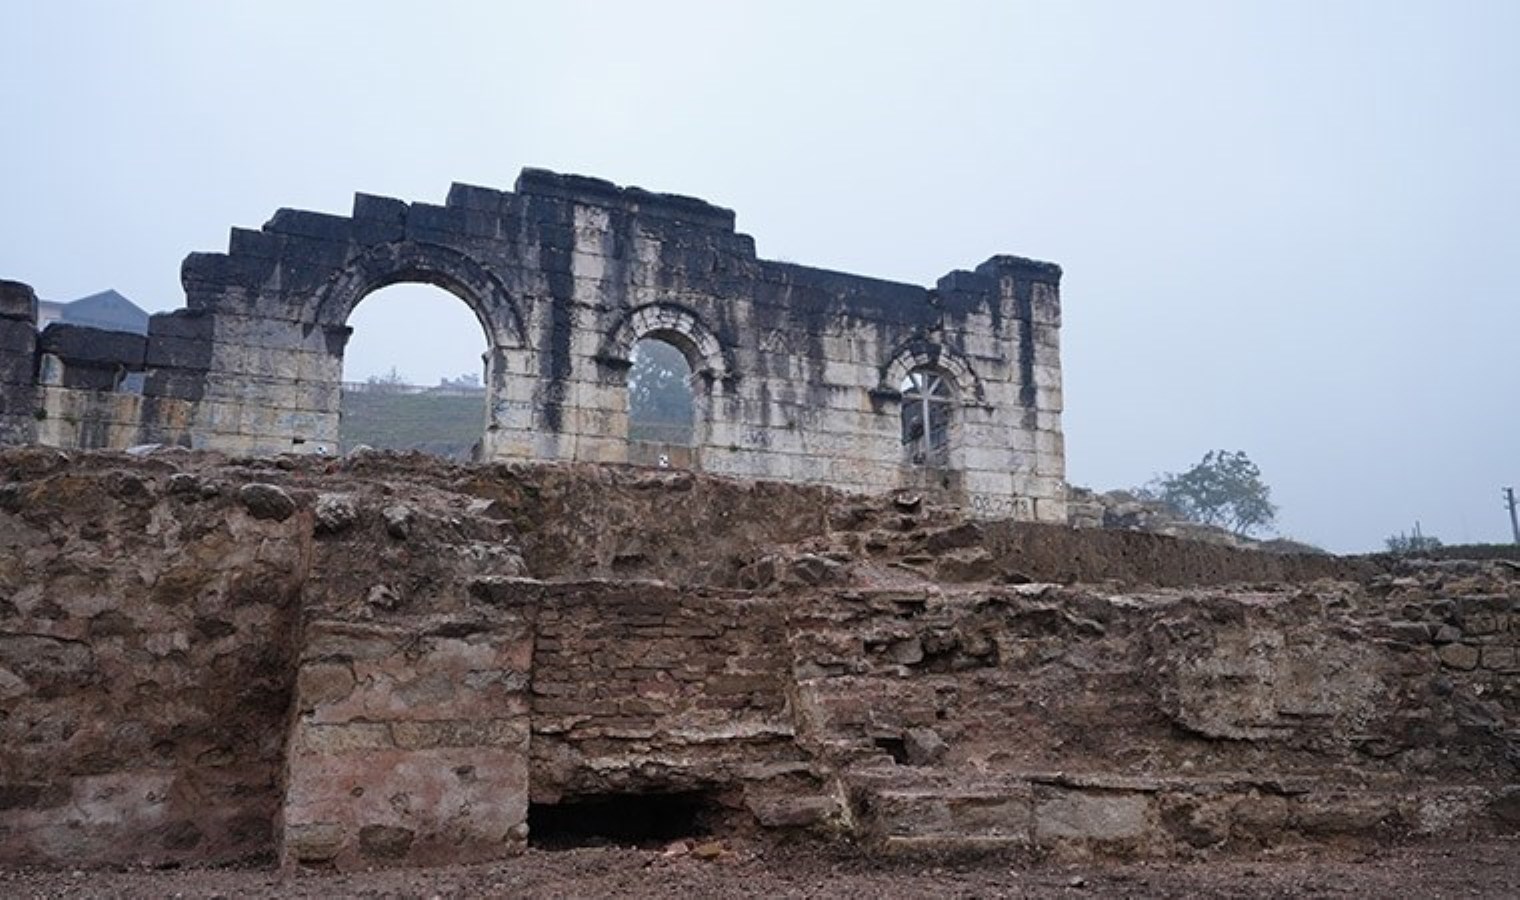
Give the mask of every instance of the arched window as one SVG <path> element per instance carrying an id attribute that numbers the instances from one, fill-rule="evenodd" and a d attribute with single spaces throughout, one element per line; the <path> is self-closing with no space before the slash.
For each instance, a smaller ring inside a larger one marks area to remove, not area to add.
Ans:
<path id="1" fill-rule="evenodd" d="M 935 369 L 919 368 L 910 372 L 901 384 L 902 402 L 902 440 L 907 460 L 914 465 L 940 467 L 948 466 L 951 422 L 954 399 L 953 385 L 945 374 Z"/>
<path id="2" fill-rule="evenodd" d="M 629 437 L 631 441 L 675 447 L 691 447 L 694 442 L 694 402 L 691 367 L 685 355 L 676 347 L 659 338 L 645 338 L 636 343 L 630 355 L 631 365 L 628 378 L 629 396 Z"/>

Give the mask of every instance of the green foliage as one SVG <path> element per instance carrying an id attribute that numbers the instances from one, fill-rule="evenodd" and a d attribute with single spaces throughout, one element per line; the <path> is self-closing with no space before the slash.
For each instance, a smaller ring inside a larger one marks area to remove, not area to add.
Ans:
<path id="1" fill-rule="evenodd" d="M 1226 528 L 1238 535 L 1244 536 L 1260 529 L 1269 528 L 1275 520 L 1277 508 L 1270 500 L 1270 488 L 1262 481 L 1260 471 L 1244 452 L 1216 450 L 1207 453 L 1200 462 L 1184 472 L 1163 474 L 1144 490 L 1144 494 L 1169 506 L 1186 519 L 1203 524 Z"/>
<path id="2" fill-rule="evenodd" d="M 631 356 L 632 366 L 629 373 L 629 437 L 634 440 L 678 444 L 690 444 L 692 440 L 694 409 L 689 366 L 683 354 L 675 347 L 658 340 L 644 340 L 637 343 Z"/>

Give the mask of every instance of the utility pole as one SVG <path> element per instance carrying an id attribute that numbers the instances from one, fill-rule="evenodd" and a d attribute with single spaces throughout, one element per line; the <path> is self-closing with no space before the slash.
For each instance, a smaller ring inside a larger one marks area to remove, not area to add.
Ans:
<path id="1" fill-rule="evenodd" d="M 1520 519 L 1517 519 L 1517 505 L 1514 487 L 1505 487 L 1503 491 L 1511 522 L 1514 541 L 1517 545 L 1520 545 Z"/>

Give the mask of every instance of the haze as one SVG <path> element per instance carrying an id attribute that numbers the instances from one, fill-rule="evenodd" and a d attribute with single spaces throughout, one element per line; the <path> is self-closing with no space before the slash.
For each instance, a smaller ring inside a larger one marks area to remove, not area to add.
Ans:
<path id="1" fill-rule="evenodd" d="M 0 59 L 0 276 L 30 282 L 44 298 L 67 300 L 112 287 L 154 312 L 183 305 L 178 264 L 191 251 L 224 249 L 230 226 L 258 227 L 280 206 L 347 213 L 355 190 L 439 203 L 453 180 L 506 188 L 527 165 L 697 196 L 734 209 L 765 257 L 924 284 L 1003 252 L 1062 264 L 1069 480 L 1105 490 L 1192 465 L 1210 448 L 1245 449 L 1273 489 L 1283 533 L 1338 551 L 1370 550 L 1414 523 L 1449 543 L 1509 540 L 1500 487 L 1520 482 L 1520 415 L 1516 409 L 1520 226 L 1520 4 L 1508 2 L 635 3 L 8 3 L 0 4 L 8 50 Z M 344 377 L 357 381 L 391 368 L 422 384 L 478 370 L 483 338 L 462 302 L 419 287 L 365 301 Z"/>

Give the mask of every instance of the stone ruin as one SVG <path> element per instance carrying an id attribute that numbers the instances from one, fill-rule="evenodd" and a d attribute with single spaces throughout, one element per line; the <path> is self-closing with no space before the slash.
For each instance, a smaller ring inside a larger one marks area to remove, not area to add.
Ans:
<path id="1" fill-rule="evenodd" d="M 234 230 L 228 254 L 194 254 L 185 263 L 186 309 L 153 316 L 146 338 L 54 324 L 38 335 L 31 289 L 0 282 L 0 444 L 51 445 L 0 449 L 0 866 L 165 865 L 257 860 L 336 869 L 471 862 L 587 840 L 808 837 L 881 853 L 989 855 L 997 860 L 1102 855 L 1169 857 L 1508 835 L 1520 828 L 1520 563 L 1510 559 L 1427 561 L 1266 553 L 1115 528 L 1068 528 L 1060 433 L 1058 268 L 1003 256 L 928 290 L 761 260 L 727 212 L 698 201 L 528 170 L 512 194 L 456 185 L 443 207 L 359 195 L 352 218 L 282 210 L 260 231 Z M 334 456 L 347 316 L 368 292 L 399 280 L 440 284 L 472 306 L 487 333 L 488 411 L 477 465 L 374 452 Z M 649 336 L 680 348 L 699 377 L 694 441 L 678 448 L 628 439 L 629 348 Z M 1072 518 L 1107 520 L 1103 503 L 1077 495 Z"/>
<path id="2" fill-rule="evenodd" d="M 978 854 L 1002 861 L 1087 855 L 1173 857 L 1517 834 L 1520 825 L 1520 565 L 1508 560 L 1427 563 L 1262 553 L 1136 532 L 973 520 L 915 498 L 865 497 L 819 488 L 631 466 L 454 464 L 401 455 L 239 457 L 166 449 L 143 456 L 30 448 L 0 454 L 0 865 L 93 866 L 271 860 L 338 869 L 480 861 L 586 841 L 761 841 L 780 835 L 851 843 L 873 854 Z"/>
<path id="3" fill-rule="evenodd" d="M 971 271 L 951 271 L 932 289 L 760 259 L 750 236 L 735 232 L 735 213 L 692 198 L 655 193 L 588 178 L 525 169 L 512 192 L 455 184 L 442 206 L 358 194 L 350 217 L 281 209 L 259 231 L 233 228 L 227 253 L 193 253 L 182 265 L 186 308 L 151 317 L 147 338 L 59 324 L 35 335 L 35 299 L 26 285 L 0 282 L 0 443 L 119 449 L 152 443 L 237 453 L 332 453 L 337 449 L 342 366 L 350 313 L 371 292 L 400 281 L 442 286 L 470 307 L 484 329 L 486 404 L 479 459 L 673 464 L 718 474 L 810 483 L 870 492 L 896 486 L 937 491 L 981 515 L 1061 523 L 1066 520 L 1059 350 L 1059 266 L 1010 256 L 995 256 Z M 627 377 L 634 343 L 650 337 L 680 349 L 694 374 L 694 428 L 689 443 L 673 446 L 630 439 Z M 121 390 L 135 374 L 142 380 L 141 392 Z"/>

